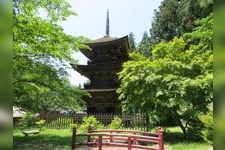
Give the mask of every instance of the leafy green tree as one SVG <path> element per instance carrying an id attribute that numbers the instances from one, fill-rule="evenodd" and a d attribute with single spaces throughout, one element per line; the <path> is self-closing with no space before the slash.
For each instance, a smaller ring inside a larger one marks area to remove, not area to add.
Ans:
<path id="1" fill-rule="evenodd" d="M 70 85 L 68 81 L 68 74 L 66 71 L 69 63 L 77 63 L 70 55 L 80 48 L 87 47 L 79 42 L 84 40 L 84 37 L 77 38 L 64 33 L 62 27 L 58 25 L 61 21 L 65 21 L 67 17 L 71 15 L 77 15 L 70 8 L 69 2 L 62 0 L 13 0 L 13 39 L 14 43 L 13 48 L 14 49 L 13 56 L 13 88 L 14 96 L 13 94 L 14 104 L 31 111 L 47 111 L 58 108 L 65 108 L 69 109 L 70 107 L 75 108 L 79 106 L 79 102 L 81 97 L 84 93 Z"/>
<path id="2" fill-rule="evenodd" d="M 131 32 L 131 34 L 130 32 L 128 36 L 129 38 L 129 42 L 131 50 L 136 50 L 136 45 L 135 38 L 133 32 Z"/>
<path id="3" fill-rule="evenodd" d="M 73 110 L 78 111 L 82 109 L 85 105 L 81 98 L 84 96 L 88 96 L 87 92 L 82 91 L 76 87 L 71 86 L 68 80 L 66 79 L 60 79 L 59 82 L 55 81 L 49 85 L 46 86 L 44 85 L 31 82 L 23 82 L 23 84 L 15 84 L 14 90 L 16 99 L 15 98 L 14 104 L 32 112 L 46 112 L 58 110 Z M 23 91 L 27 91 L 24 94 Z"/>
<path id="4" fill-rule="evenodd" d="M 143 34 L 143 36 L 141 42 L 138 44 L 137 51 L 141 53 L 146 56 L 151 56 L 151 46 L 152 42 L 151 37 L 150 38 L 148 34 L 146 30 Z"/>
<path id="5" fill-rule="evenodd" d="M 213 100 L 213 62 L 212 39 L 212 34 L 213 16 L 212 14 L 207 17 L 196 22 L 196 27 L 193 32 L 184 34 L 183 37 L 178 38 L 176 37 L 169 42 L 163 41 L 156 45 L 155 46 L 152 51 L 152 58 L 150 59 L 138 53 L 132 53 L 131 56 L 132 60 L 124 63 L 123 70 L 118 74 L 121 81 L 121 86 L 117 91 L 119 94 L 119 98 L 122 102 L 122 110 L 128 112 L 143 112 L 147 113 L 151 116 L 152 120 L 159 121 L 164 119 L 164 116 L 174 116 L 172 121 L 179 125 L 185 135 L 186 135 L 188 129 L 196 119 L 199 113 L 205 113 L 209 111 L 209 106 Z M 162 113 L 164 112 L 170 112 L 168 113 Z"/>

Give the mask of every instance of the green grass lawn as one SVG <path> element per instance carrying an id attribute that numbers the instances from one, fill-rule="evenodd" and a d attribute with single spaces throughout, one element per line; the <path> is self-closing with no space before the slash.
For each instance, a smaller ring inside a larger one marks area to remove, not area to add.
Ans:
<path id="1" fill-rule="evenodd" d="M 64 150 L 70 149 L 72 132 L 71 129 L 45 129 L 39 133 L 40 134 L 34 135 L 24 136 L 21 131 L 22 130 L 16 129 L 14 129 L 13 134 L 13 149 L 18 150 L 60 150 Z"/>
<path id="2" fill-rule="evenodd" d="M 212 146 L 202 141 L 197 141 L 190 139 L 186 139 L 183 135 L 181 129 L 178 127 L 171 127 L 166 129 L 167 130 L 164 136 L 165 146 L 165 150 L 207 150 L 212 147 Z"/>
<path id="3" fill-rule="evenodd" d="M 14 129 L 13 132 L 13 149 L 16 150 L 67 150 L 71 149 L 71 144 L 72 130 L 70 129 L 45 129 L 38 134 L 36 135 L 31 135 L 27 136 L 27 137 L 22 134 L 20 129 Z M 164 137 L 165 141 L 165 150 L 208 150 L 211 146 L 203 142 L 199 142 L 187 140 L 184 139 L 181 132 L 178 128 L 169 128 L 170 132 L 167 132 Z M 85 140 L 83 139 L 77 139 L 80 140 Z"/>

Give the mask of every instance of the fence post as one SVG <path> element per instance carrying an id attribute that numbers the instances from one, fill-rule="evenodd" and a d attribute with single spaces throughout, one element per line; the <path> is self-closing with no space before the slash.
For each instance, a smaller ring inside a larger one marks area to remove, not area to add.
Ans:
<path id="1" fill-rule="evenodd" d="M 91 126 L 88 126 L 88 132 L 87 130 L 88 135 L 87 142 L 90 142 L 91 140 L 91 135 L 90 137 L 91 130 Z"/>
<path id="2" fill-rule="evenodd" d="M 74 150 L 75 150 L 76 140 L 76 127 L 73 128 L 72 140 L 72 144 L 70 145 L 72 145 L 71 149 Z"/>
<path id="3" fill-rule="evenodd" d="M 160 127 L 158 127 L 159 139 L 159 148 L 160 150 L 164 150 L 164 146 L 163 135 L 163 129 Z"/>
<path id="4" fill-rule="evenodd" d="M 98 144 L 98 150 L 102 150 L 102 135 L 99 135 Z"/>
<path id="5" fill-rule="evenodd" d="M 146 112 L 146 131 L 149 131 L 149 122 L 150 124 L 149 120 L 149 116 Z"/>

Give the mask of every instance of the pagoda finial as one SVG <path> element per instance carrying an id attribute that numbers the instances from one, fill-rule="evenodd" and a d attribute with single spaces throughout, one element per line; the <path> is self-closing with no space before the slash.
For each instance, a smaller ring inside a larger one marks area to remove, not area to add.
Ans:
<path id="1" fill-rule="evenodd" d="M 107 13 L 106 26 L 106 35 L 109 36 L 109 9 L 107 9 Z"/>

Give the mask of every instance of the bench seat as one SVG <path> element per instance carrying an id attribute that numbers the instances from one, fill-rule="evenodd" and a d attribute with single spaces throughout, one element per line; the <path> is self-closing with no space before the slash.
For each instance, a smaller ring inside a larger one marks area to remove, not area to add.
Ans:
<path id="1" fill-rule="evenodd" d="M 37 130 L 30 130 L 28 131 L 22 131 L 22 133 L 26 136 L 28 136 L 30 134 L 37 134 L 41 131 Z"/>

